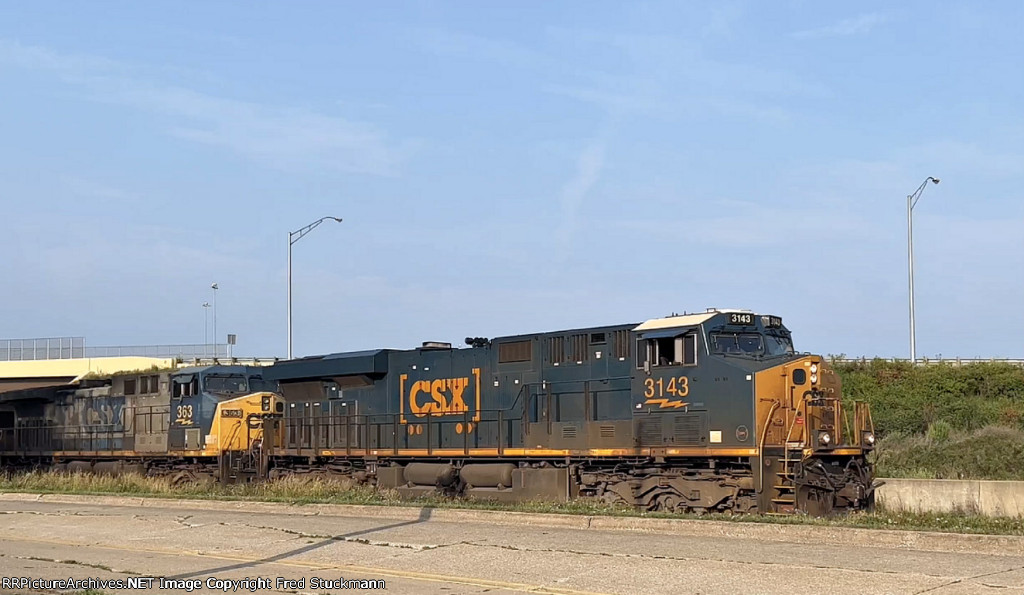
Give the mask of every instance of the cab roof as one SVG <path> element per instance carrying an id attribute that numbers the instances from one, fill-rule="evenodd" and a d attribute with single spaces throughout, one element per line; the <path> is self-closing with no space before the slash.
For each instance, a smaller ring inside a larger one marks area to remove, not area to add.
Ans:
<path id="1" fill-rule="evenodd" d="M 754 314 L 752 310 L 738 309 L 727 309 L 709 308 L 706 312 L 698 313 L 685 314 L 647 320 L 633 329 L 635 331 L 645 331 L 670 328 L 696 326 L 701 324 L 720 314 L 735 313 Z"/>

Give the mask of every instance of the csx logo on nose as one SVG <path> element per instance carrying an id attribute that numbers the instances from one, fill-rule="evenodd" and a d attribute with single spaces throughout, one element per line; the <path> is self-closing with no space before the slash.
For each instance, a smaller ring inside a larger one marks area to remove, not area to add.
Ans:
<path id="1" fill-rule="evenodd" d="M 472 410 L 467 401 L 470 397 L 472 390 L 467 393 L 467 388 L 471 387 L 472 377 L 462 377 L 418 380 L 408 385 L 406 375 L 402 375 L 401 384 L 403 395 L 403 401 L 408 404 L 408 410 L 417 417 L 423 417 L 429 414 L 436 415 L 448 415 L 463 414 Z M 471 372 L 479 384 L 480 369 L 474 368 Z"/>

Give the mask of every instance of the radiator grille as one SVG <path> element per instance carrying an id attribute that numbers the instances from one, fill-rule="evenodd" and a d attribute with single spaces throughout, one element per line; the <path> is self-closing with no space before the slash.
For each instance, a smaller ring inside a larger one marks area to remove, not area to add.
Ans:
<path id="1" fill-rule="evenodd" d="M 620 330 L 614 332 L 615 351 L 615 355 L 617 358 L 628 359 L 630 356 L 631 341 L 628 330 Z"/>
<path id="2" fill-rule="evenodd" d="M 509 363 L 530 361 L 532 358 L 532 342 L 528 341 L 523 341 L 503 343 L 499 343 L 499 363 Z"/>
<path id="3" fill-rule="evenodd" d="M 673 440 L 676 444 L 685 445 L 699 445 L 701 441 L 701 420 L 699 415 L 677 415 L 674 420 L 673 433 Z"/>
<path id="4" fill-rule="evenodd" d="M 564 337 L 557 336 L 549 338 L 548 354 L 549 362 L 552 363 L 559 363 L 565 361 Z"/>
<path id="5" fill-rule="evenodd" d="M 644 419 L 639 422 L 639 429 L 638 433 L 642 445 L 660 445 L 662 442 L 662 427 L 660 417 L 649 419 Z"/>

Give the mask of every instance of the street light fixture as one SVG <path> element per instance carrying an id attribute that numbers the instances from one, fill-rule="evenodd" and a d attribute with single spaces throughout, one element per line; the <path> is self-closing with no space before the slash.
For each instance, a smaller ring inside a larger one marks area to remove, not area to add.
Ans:
<path id="1" fill-rule="evenodd" d="M 333 220 L 341 224 L 342 219 L 338 217 L 329 216 L 320 218 L 320 219 L 306 226 L 288 234 L 289 243 L 288 248 L 288 292 L 287 315 L 287 330 L 288 334 L 287 347 L 287 355 L 288 359 L 292 359 L 293 355 L 292 340 L 292 245 L 318 226 L 326 220 Z"/>
<path id="2" fill-rule="evenodd" d="M 917 363 L 916 354 L 915 304 L 914 293 L 914 271 L 913 248 L 913 228 L 912 219 L 913 209 L 921 195 L 928 182 L 937 184 L 941 181 L 938 178 L 928 177 L 921 184 L 913 194 L 907 196 L 908 242 L 908 265 L 909 287 L 909 314 L 910 336 L 910 357 L 912 365 Z"/>

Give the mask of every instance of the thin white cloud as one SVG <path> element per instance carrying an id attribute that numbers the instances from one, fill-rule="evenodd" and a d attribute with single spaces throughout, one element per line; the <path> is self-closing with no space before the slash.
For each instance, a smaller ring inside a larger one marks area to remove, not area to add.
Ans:
<path id="1" fill-rule="evenodd" d="M 644 237 L 646 241 L 667 245 L 685 244 L 728 249 L 743 249 L 794 246 L 813 246 L 823 242 L 834 244 L 854 243 L 875 235 L 870 222 L 863 217 L 847 214 L 841 216 L 833 212 L 818 212 L 805 209 L 784 208 L 767 208 L 759 204 L 739 201 L 720 201 L 717 210 L 731 214 L 709 216 L 703 215 L 675 218 L 621 220 L 608 226 L 617 232 L 625 232 Z"/>
<path id="2" fill-rule="evenodd" d="M 651 113 L 668 110 L 668 106 L 655 89 L 647 92 L 639 92 L 636 88 L 604 89 L 597 86 L 553 84 L 546 87 L 545 91 L 554 95 L 558 95 L 597 105 L 614 115 L 626 112 L 641 113 Z M 682 111 L 681 106 L 677 110 Z"/>
<path id="3" fill-rule="evenodd" d="M 896 157 L 905 162 L 923 162 L 932 164 L 940 173 L 932 174 L 939 177 L 954 172 L 966 173 L 994 178 L 1019 177 L 1024 176 L 1024 154 L 997 151 L 973 141 L 942 140 L 911 147 L 897 153 Z"/>
<path id="4" fill-rule="evenodd" d="M 860 15 L 856 17 L 843 20 L 831 25 L 799 31 L 792 34 L 792 37 L 799 39 L 810 39 L 842 37 L 865 34 L 869 32 L 879 25 L 888 21 L 889 17 L 882 13 L 874 12 Z"/>
<path id="5" fill-rule="evenodd" d="M 320 168 L 379 175 L 394 175 L 400 163 L 414 148 L 414 142 L 394 142 L 376 126 L 304 109 L 271 105 L 213 96 L 194 90 L 150 80 L 127 65 L 100 57 L 65 54 L 50 49 L 0 40 L 0 63 L 31 71 L 53 73 L 59 80 L 83 90 L 90 100 L 126 106 L 172 118 L 166 131 L 169 135 L 207 145 L 222 147 L 253 160 L 275 168 L 289 170 Z"/>
<path id="6" fill-rule="evenodd" d="M 562 227 L 559 235 L 562 246 L 562 256 L 567 257 L 571 249 L 572 238 L 576 228 L 580 211 L 587 196 L 599 178 L 605 162 L 606 142 L 602 139 L 595 139 L 586 145 L 578 155 L 575 174 L 563 187 L 560 193 L 560 198 L 562 209 Z"/>
<path id="7" fill-rule="evenodd" d="M 550 59 L 542 53 L 510 41 L 494 38 L 439 29 L 411 29 L 408 33 L 408 39 L 423 51 L 442 56 L 471 56 L 479 60 L 508 67 L 525 68 L 536 68 L 542 66 L 549 66 Z"/>
<path id="8" fill-rule="evenodd" d="M 103 183 L 95 180 L 80 176 L 64 175 L 60 180 L 63 187 L 73 196 L 94 199 L 98 199 L 100 203 L 125 203 L 139 200 L 143 197 L 137 193 Z"/>
<path id="9" fill-rule="evenodd" d="M 706 55 L 701 45 L 690 40 L 660 35 L 613 34 L 577 29 L 551 29 L 548 34 L 573 51 L 592 48 L 596 51 L 612 51 L 624 58 L 627 65 L 616 72 L 600 71 L 576 71 L 561 76 L 559 81 L 545 86 L 546 91 L 600 106 L 611 114 L 640 113 L 666 119 L 693 117 L 704 118 L 710 112 L 741 119 L 777 124 L 789 121 L 793 115 L 779 106 L 779 98 L 791 96 L 822 98 L 831 96 L 829 89 L 788 72 L 714 59 Z"/>

